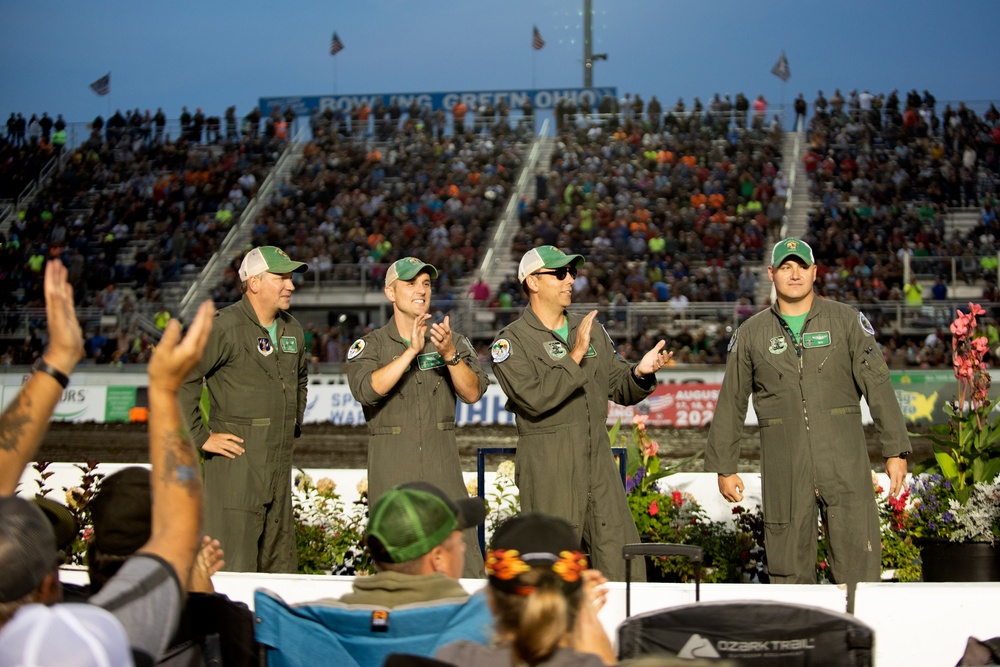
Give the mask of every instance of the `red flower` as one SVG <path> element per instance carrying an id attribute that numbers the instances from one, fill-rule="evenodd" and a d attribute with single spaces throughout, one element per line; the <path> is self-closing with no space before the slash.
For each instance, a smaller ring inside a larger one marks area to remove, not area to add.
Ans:
<path id="1" fill-rule="evenodd" d="M 658 502 L 654 500 L 650 505 L 648 512 L 651 516 L 655 516 L 659 513 Z"/>
<path id="2" fill-rule="evenodd" d="M 678 507 L 683 504 L 683 497 L 681 491 L 674 490 L 671 495 L 673 505 Z"/>

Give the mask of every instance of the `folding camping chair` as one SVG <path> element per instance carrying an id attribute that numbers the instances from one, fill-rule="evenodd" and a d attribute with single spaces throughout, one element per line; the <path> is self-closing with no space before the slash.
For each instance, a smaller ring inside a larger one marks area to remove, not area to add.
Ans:
<path id="1" fill-rule="evenodd" d="M 851 615 L 803 605 L 768 601 L 740 601 L 700 602 L 700 588 L 702 549 L 690 545 L 668 544 L 631 544 L 623 547 L 623 556 L 626 560 L 626 619 L 618 628 L 619 660 L 649 655 L 661 655 L 686 659 L 725 659 L 753 667 L 826 666 L 871 667 L 873 651 L 873 629 Z M 631 560 L 638 556 L 679 556 L 686 556 L 695 563 L 696 603 L 644 613 L 633 617 L 630 613 L 630 588 Z"/>
<path id="2" fill-rule="evenodd" d="M 255 596 L 256 637 L 268 667 L 312 667 L 319 663 L 348 667 L 368 667 L 382 664 L 389 654 L 396 653 L 431 656 L 441 647 L 454 641 L 465 640 L 487 643 L 493 635 L 492 615 L 482 591 L 467 598 L 447 599 L 388 608 L 364 605 L 346 605 L 335 601 L 288 604 L 275 593 L 264 589 L 256 589 Z"/>

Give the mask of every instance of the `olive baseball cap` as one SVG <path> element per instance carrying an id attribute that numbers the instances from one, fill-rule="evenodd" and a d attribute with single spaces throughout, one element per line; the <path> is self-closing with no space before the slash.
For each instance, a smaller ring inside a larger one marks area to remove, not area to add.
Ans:
<path id="1" fill-rule="evenodd" d="M 518 280 L 523 283 L 527 276 L 543 268 L 556 269 L 568 265 L 579 268 L 586 262 L 584 257 L 576 254 L 568 255 L 561 250 L 551 245 L 547 245 L 530 249 L 521 259 L 518 270 Z"/>
<path id="2" fill-rule="evenodd" d="M 432 265 L 424 262 L 414 257 L 405 257 L 391 264 L 386 274 L 385 282 L 385 286 L 388 287 L 398 279 L 406 281 L 411 280 L 421 272 L 426 270 L 431 279 L 436 279 L 439 274 L 437 269 Z"/>
<path id="3" fill-rule="evenodd" d="M 391 489 L 378 498 L 372 506 L 366 533 L 366 541 L 375 561 L 400 563 L 413 560 L 428 553 L 444 541 L 454 530 L 462 530 L 482 524 L 486 517 L 485 502 L 480 498 L 466 497 L 452 500 L 439 488 L 426 482 L 411 482 Z"/>
<path id="4" fill-rule="evenodd" d="M 806 266 L 810 266 L 815 263 L 812 249 L 809 245 L 800 239 L 792 238 L 787 238 L 780 241 L 773 247 L 771 261 L 771 266 L 775 268 L 779 267 L 784 261 L 790 257 L 795 257 L 805 262 Z"/>
<path id="5" fill-rule="evenodd" d="M 247 253 L 242 262 L 239 271 L 240 281 L 246 281 L 252 276 L 267 272 L 279 274 L 290 273 L 301 273 L 307 271 L 308 267 L 305 263 L 292 260 L 283 250 L 273 246 L 261 246 L 253 249 Z"/>

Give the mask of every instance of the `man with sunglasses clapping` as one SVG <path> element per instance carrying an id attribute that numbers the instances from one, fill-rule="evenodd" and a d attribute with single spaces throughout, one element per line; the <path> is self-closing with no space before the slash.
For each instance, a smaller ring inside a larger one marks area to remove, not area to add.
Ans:
<path id="1" fill-rule="evenodd" d="M 528 251 L 520 261 L 518 278 L 530 302 L 521 317 L 500 331 L 491 348 L 492 368 L 508 399 L 505 407 L 515 414 L 519 438 L 516 459 L 516 475 L 522 511 L 541 512 L 568 520 L 589 552 L 592 564 L 611 580 L 624 580 L 623 544 L 640 541 L 609 445 L 607 431 L 608 401 L 632 406 L 651 394 L 656 385 L 655 372 L 668 363 L 673 353 L 664 351 L 665 342 L 661 340 L 635 366 L 619 356 L 609 336 L 596 320 L 597 310 L 581 315 L 569 312 L 577 269 L 586 262 L 581 255 L 568 255 L 553 246 L 541 246 Z"/>

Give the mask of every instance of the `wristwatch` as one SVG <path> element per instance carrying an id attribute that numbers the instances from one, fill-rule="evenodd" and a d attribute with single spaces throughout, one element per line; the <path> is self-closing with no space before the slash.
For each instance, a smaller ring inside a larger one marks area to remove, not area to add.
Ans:
<path id="1" fill-rule="evenodd" d="M 905 452 L 901 452 L 896 455 L 897 458 L 900 458 L 906 460 L 910 453 L 909 451 L 903 451 Z"/>
<path id="2" fill-rule="evenodd" d="M 460 352 L 456 351 L 455 356 L 446 362 L 451 366 L 456 366 L 460 363 L 461 359 Z"/>
<path id="3" fill-rule="evenodd" d="M 34 371 L 50 375 L 54 379 L 60 384 L 63 389 L 67 388 L 69 383 L 69 377 L 48 363 L 40 356 L 33 367 Z"/>

